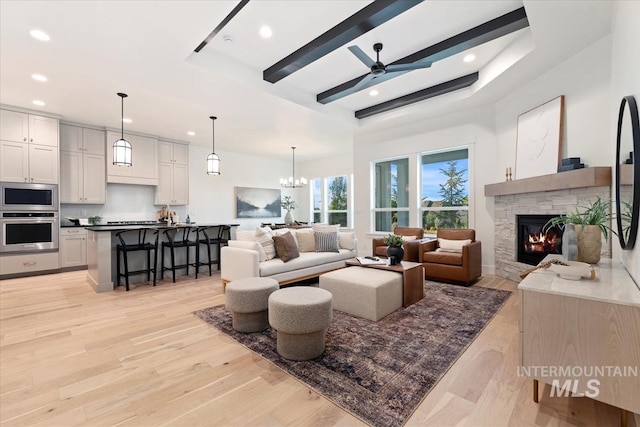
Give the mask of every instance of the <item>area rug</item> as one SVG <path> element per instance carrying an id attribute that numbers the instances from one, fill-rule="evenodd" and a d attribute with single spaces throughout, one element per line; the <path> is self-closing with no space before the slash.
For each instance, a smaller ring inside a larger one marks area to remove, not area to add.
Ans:
<path id="1" fill-rule="evenodd" d="M 402 308 L 376 322 L 335 311 L 333 320 L 326 332 L 326 350 L 322 356 L 313 360 L 300 362 L 287 360 L 278 355 L 276 349 L 276 332 L 271 328 L 259 333 L 244 334 L 233 331 L 231 313 L 222 305 L 196 311 L 195 315 L 271 362 L 341 407 L 373 426 L 402 426 L 431 389 L 504 304 L 512 292 L 478 287 L 462 287 L 425 281 L 425 297 L 419 302 L 407 308 Z"/>

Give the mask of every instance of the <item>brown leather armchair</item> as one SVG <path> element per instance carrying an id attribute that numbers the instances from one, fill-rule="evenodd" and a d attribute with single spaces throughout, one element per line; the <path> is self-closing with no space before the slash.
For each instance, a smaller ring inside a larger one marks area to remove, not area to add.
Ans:
<path id="1" fill-rule="evenodd" d="M 463 245 L 461 253 L 437 251 L 439 247 L 438 240 L 434 240 L 426 242 L 421 242 L 419 246 L 418 256 L 419 262 L 423 264 L 425 273 L 425 278 L 427 279 L 457 284 L 469 285 L 479 279 L 482 273 L 482 265 L 481 242 L 475 240 L 475 230 L 471 229 L 441 229 L 436 232 L 439 239 L 456 240 L 471 240 L 470 244 Z"/>
<path id="2" fill-rule="evenodd" d="M 393 233 L 394 234 L 404 236 L 415 236 L 416 240 L 407 241 L 403 246 L 404 250 L 404 255 L 403 260 L 406 261 L 418 262 L 419 243 L 424 236 L 424 231 L 422 228 L 400 227 L 395 227 Z M 384 244 L 383 238 L 374 238 L 372 242 L 372 256 L 381 257 L 386 258 L 387 245 Z"/>

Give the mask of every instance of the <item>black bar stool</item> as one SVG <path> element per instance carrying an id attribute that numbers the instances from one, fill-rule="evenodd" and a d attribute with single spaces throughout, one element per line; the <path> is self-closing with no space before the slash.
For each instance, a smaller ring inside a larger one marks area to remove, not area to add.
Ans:
<path id="1" fill-rule="evenodd" d="M 163 231 L 166 240 L 162 242 L 161 267 L 161 278 L 164 278 L 164 272 L 171 269 L 173 282 L 175 283 L 175 269 L 186 268 L 186 274 L 189 275 L 189 266 L 194 266 L 196 270 L 195 275 L 196 280 L 198 276 L 199 250 L 198 237 L 198 227 L 174 227 Z M 175 248 L 186 248 L 186 264 L 175 265 Z M 165 247 L 170 249 L 171 262 L 171 266 L 165 268 Z M 196 258 L 194 263 L 189 263 L 190 255 L 189 247 L 196 247 Z M 196 234 L 196 240 L 190 240 L 189 238 L 192 231 Z"/>
<path id="2" fill-rule="evenodd" d="M 147 280 L 148 282 L 153 271 L 153 286 L 156 286 L 156 274 L 158 241 L 158 230 L 146 228 L 138 228 L 140 229 L 125 230 L 115 233 L 120 242 L 116 247 L 117 251 L 117 286 L 120 286 L 121 281 L 121 277 L 125 277 L 125 283 L 126 291 L 129 291 L 129 276 L 139 274 L 147 274 Z M 139 270 L 130 271 L 129 266 L 128 253 L 137 251 L 146 251 L 147 259 L 147 267 Z M 123 256 L 124 266 L 124 273 L 121 273 L 120 262 L 120 256 L 121 252 Z M 153 265 L 151 263 L 151 251 L 154 251 Z M 129 234 L 129 244 L 125 239 L 124 234 Z M 135 233 L 137 233 L 137 241 L 131 240 Z M 147 241 L 147 234 L 151 236 L 151 241 Z"/>
<path id="3" fill-rule="evenodd" d="M 227 225 L 220 225 L 218 226 L 205 226 L 199 227 L 199 232 L 203 237 L 198 237 L 198 245 L 205 244 L 207 248 L 208 261 L 198 262 L 198 266 L 208 265 L 209 269 L 209 275 L 212 275 L 211 265 L 216 264 L 219 271 L 221 267 L 221 246 L 227 246 L 230 239 L 231 226 Z M 211 258 L 211 246 L 216 246 L 217 256 L 216 260 Z"/>

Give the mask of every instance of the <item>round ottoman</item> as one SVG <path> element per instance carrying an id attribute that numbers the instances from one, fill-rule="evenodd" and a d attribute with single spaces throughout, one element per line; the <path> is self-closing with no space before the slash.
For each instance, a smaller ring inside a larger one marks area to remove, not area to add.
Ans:
<path id="1" fill-rule="evenodd" d="M 277 352 L 284 358 L 294 360 L 308 360 L 320 356 L 325 350 L 325 331 L 332 319 L 332 294 L 326 290 L 313 287 L 293 287 L 278 290 L 269 296 L 269 323 L 277 332 Z"/>
<path id="2" fill-rule="evenodd" d="M 267 278 L 253 277 L 235 280 L 229 283 L 226 288 L 226 306 L 232 313 L 232 323 L 233 327 L 236 331 L 246 333 L 263 331 L 269 327 L 267 311 L 269 295 L 273 292 L 279 289 L 279 284 L 275 279 Z"/>

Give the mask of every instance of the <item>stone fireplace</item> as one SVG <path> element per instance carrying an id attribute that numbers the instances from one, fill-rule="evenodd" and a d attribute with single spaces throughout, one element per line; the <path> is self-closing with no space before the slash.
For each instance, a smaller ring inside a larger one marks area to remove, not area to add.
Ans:
<path id="1" fill-rule="evenodd" d="M 604 199 L 611 199 L 611 167 L 596 167 L 495 184 L 485 186 L 485 196 L 494 196 L 495 252 L 495 269 L 496 275 L 520 282 L 519 273 L 531 267 L 529 263 L 518 261 L 518 228 L 517 219 L 518 215 L 542 215 L 555 216 L 559 214 L 575 211 L 576 207 L 587 206 L 599 196 Z M 611 238 L 608 242 L 603 240 L 601 257 L 611 257 Z"/>

